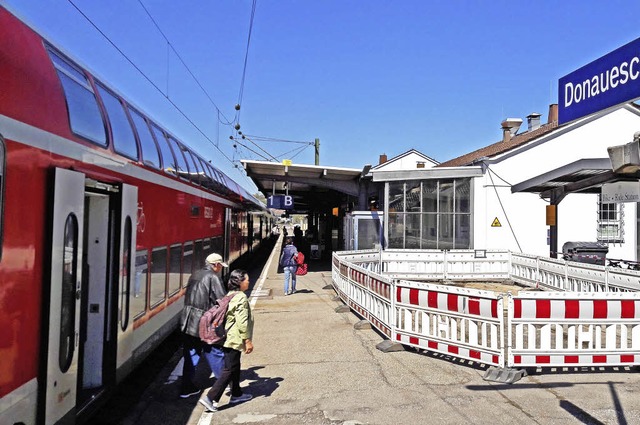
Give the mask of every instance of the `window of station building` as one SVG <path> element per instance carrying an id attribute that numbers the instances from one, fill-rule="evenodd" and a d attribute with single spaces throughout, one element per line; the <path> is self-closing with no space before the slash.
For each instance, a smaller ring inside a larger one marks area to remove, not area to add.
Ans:
<path id="1" fill-rule="evenodd" d="M 150 268 L 150 299 L 151 307 L 153 308 L 164 302 L 166 298 L 167 256 L 168 251 L 166 247 L 159 247 L 152 250 L 152 254 Z"/>
<path id="2" fill-rule="evenodd" d="M 124 106 L 116 96 L 101 85 L 97 84 L 98 91 L 105 107 L 111 128 L 114 151 L 127 157 L 137 161 L 139 157 L 136 141 L 133 130 L 130 123 Z"/>
<path id="3" fill-rule="evenodd" d="M 49 48 L 48 52 L 56 70 L 62 85 L 67 105 L 70 126 L 73 133 L 99 145 L 106 147 L 107 143 L 106 130 L 96 97 L 89 80 L 83 72 L 56 52 Z"/>
<path id="4" fill-rule="evenodd" d="M 140 143 L 142 160 L 145 165 L 160 169 L 161 164 L 160 155 L 155 141 L 150 131 L 147 123 L 143 116 L 133 109 L 129 108 L 129 112 L 137 132 Z"/>
<path id="5" fill-rule="evenodd" d="M 610 244 L 617 243 L 624 243 L 624 203 L 602 203 L 599 195 L 598 200 L 597 240 L 599 242 Z"/>
<path id="6" fill-rule="evenodd" d="M 134 296 L 132 310 L 134 317 L 142 316 L 147 308 L 147 288 L 149 273 L 149 261 L 148 263 L 149 255 L 148 250 L 138 250 L 136 253 L 134 283 Z"/>
<path id="7" fill-rule="evenodd" d="M 471 249 L 471 190 L 470 179 L 449 179 L 447 180 L 431 180 L 396 182 L 388 182 L 388 241 L 390 248 L 432 249 Z"/>
<path id="8" fill-rule="evenodd" d="M 170 147 L 163 131 L 158 127 L 154 124 L 152 124 L 151 127 L 161 153 L 163 168 L 165 172 L 176 175 L 178 167 L 176 163 L 176 160 Z"/>
<path id="9" fill-rule="evenodd" d="M 185 147 L 179 143 L 176 139 L 171 136 L 168 136 L 168 140 L 175 155 L 177 162 L 177 167 L 176 169 L 179 176 L 187 180 L 190 180 L 189 173 L 189 168 L 186 161 L 185 156 L 186 156 Z"/>

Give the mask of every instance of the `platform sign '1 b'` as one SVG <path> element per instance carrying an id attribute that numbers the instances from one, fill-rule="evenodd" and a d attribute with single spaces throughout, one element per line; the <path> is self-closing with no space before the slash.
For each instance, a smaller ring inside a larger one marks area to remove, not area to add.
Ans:
<path id="1" fill-rule="evenodd" d="M 277 209 L 290 210 L 294 208 L 293 196 L 287 195 L 274 195 L 267 198 L 267 207 L 270 208 Z"/>

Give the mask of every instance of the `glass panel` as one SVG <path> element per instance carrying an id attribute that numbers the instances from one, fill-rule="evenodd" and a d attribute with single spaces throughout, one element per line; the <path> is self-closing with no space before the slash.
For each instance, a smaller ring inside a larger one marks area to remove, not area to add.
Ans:
<path id="1" fill-rule="evenodd" d="M 167 252 L 167 248 L 156 248 L 152 250 L 150 283 L 150 298 L 151 306 L 154 307 L 163 302 L 166 298 L 166 286 Z"/>
<path id="2" fill-rule="evenodd" d="M 441 214 L 451 213 L 454 211 L 453 206 L 453 181 L 440 181 L 439 188 L 439 208 L 438 212 Z"/>
<path id="3" fill-rule="evenodd" d="M 420 249 L 420 214 L 416 213 L 407 213 L 405 216 L 405 248 L 410 249 Z"/>
<path id="4" fill-rule="evenodd" d="M 184 150 L 185 157 L 186 157 L 189 168 L 190 169 L 192 173 L 200 173 L 201 169 L 200 168 L 200 164 L 194 159 L 194 155 L 191 151 L 187 149 L 188 150 Z"/>
<path id="5" fill-rule="evenodd" d="M 185 160 L 183 149 L 179 144 L 173 137 L 169 136 L 168 139 L 172 149 L 175 157 L 177 161 L 177 166 L 176 170 L 178 171 L 178 175 L 188 180 L 189 180 L 189 168 Z"/>
<path id="6" fill-rule="evenodd" d="M 404 212 L 404 182 L 389 182 L 389 212 Z"/>
<path id="7" fill-rule="evenodd" d="M 163 132 L 156 126 L 152 124 L 152 130 L 155 136 L 158 145 L 160 149 L 164 171 L 172 174 L 176 174 L 177 167 L 175 159 L 166 139 Z"/>
<path id="8" fill-rule="evenodd" d="M 113 140 L 114 150 L 119 153 L 136 160 L 138 159 L 138 154 L 136 142 L 132 128 L 125 111 L 124 107 L 119 99 L 100 85 L 98 85 L 98 90 L 106 110 L 111 127 Z"/>
<path id="9" fill-rule="evenodd" d="M 169 294 L 170 296 L 177 292 L 180 289 L 182 249 L 182 246 L 180 244 L 171 246 L 170 250 L 169 263 Z"/>
<path id="10" fill-rule="evenodd" d="M 456 214 L 455 219 L 455 232 L 454 249 L 471 249 L 470 227 L 471 219 L 470 220 L 471 214 Z"/>
<path id="11" fill-rule="evenodd" d="M 148 250 L 140 250 L 136 252 L 135 269 L 133 312 L 134 316 L 137 316 L 145 312 L 147 307 L 147 298 L 148 268 Z"/>
<path id="12" fill-rule="evenodd" d="M 470 179 L 459 179 L 455 181 L 455 211 L 463 213 L 470 213 Z"/>
<path id="13" fill-rule="evenodd" d="M 76 297 L 77 266 L 78 246 L 78 223 L 75 215 L 71 214 L 67 217 L 65 225 L 63 247 L 61 287 L 60 324 L 59 347 L 59 367 L 62 372 L 66 372 L 71 365 L 75 349 L 74 339 L 75 333 Z"/>
<path id="14" fill-rule="evenodd" d="M 203 242 L 204 241 L 200 240 L 195 242 L 194 247 L 193 260 L 195 269 L 197 270 L 205 266 L 205 261 L 206 256 L 203 251 Z"/>
<path id="15" fill-rule="evenodd" d="M 130 262 L 130 258 L 132 251 L 132 223 L 131 218 L 127 216 L 125 222 L 124 230 L 123 251 L 121 262 L 121 271 L 120 292 L 121 296 L 120 305 L 120 324 L 123 331 L 127 329 L 128 325 L 130 308 L 129 301 L 131 277 Z"/>
<path id="16" fill-rule="evenodd" d="M 67 74 L 72 78 L 76 79 L 80 83 L 86 84 L 88 88 L 88 83 L 85 76 L 82 71 L 79 70 L 70 64 L 64 59 L 59 56 L 53 51 L 49 50 L 50 57 L 56 68 L 63 72 Z"/>
<path id="17" fill-rule="evenodd" d="M 429 213 L 427 214 L 423 214 L 422 219 L 422 232 L 421 236 L 422 242 L 421 249 L 438 249 L 437 240 L 437 214 L 433 213 Z"/>
<path id="18" fill-rule="evenodd" d="M 438 247 L 438 249 L 453 249 L 453 236 L 454 214 L 440 214 L 439 217 Z"/>
<path id="19" fill-rule="evenodd" d="M 67 103 L 70 125 L 73 132 L 103 146 L 107 145 L 106 133 L 102 117 L 94 93 L 86 88 L 82 85 L 62 72 L 58 71 L 59 76 L 63 87 Z"/>
<path id="20" fill-rule="evenodd" d="M 183 265 L 183 270 L 181 282 L 181 287 L 186 287 L 190 275 L 194 273 L 197 269 L 195 268 L 193 254 L 194 256 L 194 246 L 193 242 L 186 242 L 184 245 L 184 249 L 182 257 Z"/>
<path id="21" fill-rule="evenodd" d="M 223 253 L 223 238 L 221 237 L 215 237 L 210 239 L 211 252 L 209 253 L 218 253 L 224 256 Z"/>
<path id="22" fill-rule="evenodd" d="M 420 190 L 420 181 L 406 181 L 406 212 L 420 212 L 421 195 Z"/>
<path id="23" fill-rule="evenodd" d="M 160 157 L 157 146 L 146 122 L 142 116 L 134 110 L 129 109 L 133 121 L 136 128 L 142 151 L 142 157 L 144 165 L 152 166 L 155 168 L 160 168 Z"/>
<path id="24" fill-rule="evenodd" d="M 422 182 L 422 211 L 425 212 L 433 213 L 437 212 L 437 198 L 438 180 L 426 180 Z"/>
<path id="25" fill-rule="evenodd" d="M 404 248 L 404 213 L 389 213 L 389 248 Z"/>

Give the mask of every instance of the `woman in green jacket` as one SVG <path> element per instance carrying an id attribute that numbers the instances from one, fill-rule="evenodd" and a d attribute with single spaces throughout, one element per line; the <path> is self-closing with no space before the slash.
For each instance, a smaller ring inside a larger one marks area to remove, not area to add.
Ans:
<path id="1" fill-rule="evenodd" d="M 253 345 L 251 340 L 253 332 L 253 319 L 249 303 L 245 292 L 249 286 L 249 277 L 246 271 L 241 269 L 236 269 L 230 273 L 228 284 L 229 296 L 233 297 L 230 301 L 226 317 L 226 324 L 227 336 L 222 349 L 225 353 L 224 366 L 222 373 L 207 394 L 198 401 L 205 406 L 207 411 L 213 412 L 218 410 L 218 403 L 226 387 L 230 382 L 231 390 L 231 397 L 229 403 L 233 404 L 250 400 L 253 396 L 247 393 L 243 393 L 239 386 L 240 378 L 241 362 L 240 362 L 242 351 L 249 355 L 253 350 Z"/>

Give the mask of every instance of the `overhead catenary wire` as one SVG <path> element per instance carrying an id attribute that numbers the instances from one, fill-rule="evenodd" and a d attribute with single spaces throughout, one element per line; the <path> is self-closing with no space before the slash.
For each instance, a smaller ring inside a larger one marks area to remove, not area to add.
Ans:
<path id="1" fill-rule="evenodd" d="M 165 95 L 161 89 L 136 65 L 134 61 L 127 56 L 86 14 L 71 0 L 66 0 L 103 36 L 139 73 L 156 89 L 156 90 L 164 96 L 167 100 L 201 135 L 213 146 L 233 165 L 233 160 L 228 157 L 200 128 L 200 127 L 193 122 L 181 109 L 178 105 Z"/>
<path id="2" fill-rule="evenodd" d="M 240 121 L 241 110 L 239 109 L 242 104 L 243 99 L 244 89 L 248 59 L 250 45 L 255 14 L 257 0 L 253 0 L 251 12 L 249 28 L 246 46 L 244 62 L 243 67 L 237 105 L 238 107 L 235 118 L 236 122 Z"/>
<path id="3" fill-rule="evenodd" d="M 488 164 L 482 162 L 487 166 L 488 174 L 497 197 L 499 203 L 511 232 L 521 254 L 523 252 L 519 242 L 512 225 L 511 225 L 508 214 L 507 214 L 502 202 L 496 186 L 492 176 L 492 173 L 490 169 Z"/>
<path id="4" fill-rule="evenodd" d="M 216 110 L 218 114 L 218 120 L 220 115 L 222 115 L 226 121 L 220 121 L 222 124 L 229 125 L 233 124 L 224 114 L 216 104 L 205 88 L 202 85 L 198 79 L 194 74 L 186 63 L 160 27 L 143 3 L 142 0 L 138 0 L 138 2 L 141 6 L 149 18 L 156 28 L 160 33 L 165 40 L 168 45 L 175 54 L 185 68 L 189 74 L 199 87 Z M 168 85 L 167 87 L 167 94 L 168 92 Z"/>

